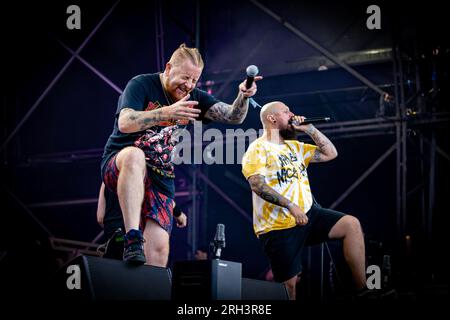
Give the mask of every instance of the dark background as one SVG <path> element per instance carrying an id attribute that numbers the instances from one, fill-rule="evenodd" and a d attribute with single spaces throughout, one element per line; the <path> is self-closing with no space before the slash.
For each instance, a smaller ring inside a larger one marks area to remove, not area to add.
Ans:
<path id="1" fill-rule="evenodd" d="M 51 249 L 49 238 L 57 238 L 90 242 L 101 232 L 95 217 L 100 179 L 99 166 L 103 147 L 111 131 L 119 93 L 75 57 L 50 89 L 42 95 L 72 56 L 62 44 L 76 51 L 116 2 L 62 1 L 56 3 L 41 1 L 2 6 L 2 29 L 1 193 L 2 197 L 0 251 L 1 276 L 23 286 L 29 285 L 30 278 L 23 275 L 32 264 L 37 288 L 63 263 L 75 254 Z M 382 30 L 368 30 L 366 8 L 373 2 L 319 1 L 308 3 L 299 1 L 260 2 L 334 54 L 358 53 L 361 60 L 352 60 L 352 67 L 386 92 L 395 95 L 394 59 L 401 64 L 406 105 L 409 110 L 407 146 L 406 215 L 403 229 L 397 222 L 396 172 L 398 164 L 395 150 L 353 191 L 335 209 L 359 217 L 365 233 L 369 263 L 380 264 L 384 255 L 391 257 L 393 283 L 404 296 L 419 296 L 444 292 L 448 295 L 448 278 L 445 258 L 449 181 L 449 50 L 445 11 L 441 5 L 428 1 L 422 4 L 378 2 L 382 17 Z M 341 68 L 334 66 L 316 50 L 249 1 L 120 1 L 80 52 L 79 56 L 122 90 L 133 75 L 160 71 L 172 52 L 183 42 L 191 46 L 199 45 L 206 65 L 201 78 L 202 89 L 209 89 L 221 100 L 231 103 L 236 96 L 238 84 L 245 78 L 245 68 L 250 64 L 257 65 L 264 80 L 260 81 L 255 99 L 260 105 L 276 99 L 285 102 L 294 113 L 307 116 L 331 116 L 334 122 L 379 118 L 381 124 L 379 95 Z M 170 261 L 191 259 L 196 248 L 207 245 L 213 237 L 217 223 L 225 223 L 227 244 L 222 258 L 243 263 L 243 276 L 262 279 L 269 266 L 248 220 L 251 215 L 251 192 L 241 172 L 241 165 L 195 165 L 214 184 L 248 214 L 247 218 L 241 215 L 203 180 L 196 176 L 193 186 L 193 165 L 177 166 L 177 192 L 187 192 L 177 199 L 191 220 L 191 228 L 173 231 Z M 314 195 L 323 206 L 329 206 L 396 141 L 396 127 L 385 129 L 376 127 L 358 132 L 329 133 L 339 152 L 339 157 L 330 163 L 310 165 L 310 181 Z M 320 283 L 320 247 L 314 247 L 305 254 L 305 276 L 301 286 L 307 296 L 316 296 Z M 326 246 L 324 265 L 326 291 L 344 289 L 347 285 L 333 274 L 329 280 L 329 254 Z M 66 8 L 73 3 L 81 7 L 81 30 L 68 30 Z M 343 262 L 339 242 L 328 246 L 343 280 L 348 272 Z M 251 107 L 241 129 L 260 128 L 259 108 Z M 396 103 L 385 103 L 383 115 L 388 118 L 396 115 Z M 444 115 L 444 121 L 418 125 L 414 120 L 434 118 Z M 370 50 L 387 50 L 387 55 L 369 59 Z M 434 160 L 428 142 L 436 140 L 437 150 Z M 210 123 L 207 128 L 227 129 L 236 127 Z M 196 197 L 196 210 L 192 204 L 194 189 L 200 192 Z M 329 66 L 327 71 L 316 70 L 322 63 Z M 214 81 L 213 86 L 205 86 L 206 81 Z"/>

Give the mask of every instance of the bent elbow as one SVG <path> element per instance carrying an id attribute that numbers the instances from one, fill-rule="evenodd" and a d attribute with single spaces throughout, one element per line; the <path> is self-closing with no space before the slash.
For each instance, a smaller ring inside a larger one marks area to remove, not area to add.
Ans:
<path id="1" fill-rule="evenodd" d="M 334 159 L 338 157 L 338 153 L 336 149 L 333 154 L 332 160 L 333 159 Z"/>
<path id="2" fill-rule="evenodd" d="M 235 124 L 241 124 L 243 123 L 245 119 L 245 115 L 243 116 L 242 116 L 238 118 L 233 119 L 232 123 Z"/>
<path id="3" fill-rule="evenodd" d="M 249 183 L 251 191 L 257 194 L 259 194 L 261 188 L 260 186 L 255 184 L 256 183 Z"/>
<path id="4" fill-rule="evenodd" d="M 322 160 L 323 162 L 327 162 L 335 159 L 338 155 L 337 151 L 334 151 L 323 155 Z"/>
<path id="5" fill-rule="evenodd" d="M 244 121 L 244 119 L 227 119 L 226 122 L 227 124 L 238 125 L 243 123 Z"/>
<path id="6" fill-rule="evenodd" d="M 326 159 L 326 161 L 330 161 L 335 159 L 335 157 L 336 159 L 338 155 L 337 152 L 332 153 L 334 154 L 329 155 Z"/>
<path id="7" fill-rule="evenodd" d="M 127 123 L 126 122 L 126 121 L 120 119 L 122 118 L 119 118 L 118 124 L 118 128 L 120 132 L 125 133 L 130 133 L 129 127 Z"/>

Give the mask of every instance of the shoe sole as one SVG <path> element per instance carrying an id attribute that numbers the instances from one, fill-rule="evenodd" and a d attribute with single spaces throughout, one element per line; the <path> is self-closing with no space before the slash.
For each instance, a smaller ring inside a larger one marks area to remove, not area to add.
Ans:
<path id="1" fill-rule="evenodd" d="M 131 259 L 123 260 L 127 263 L 137 265 L 141 265 L 145 263 L 146 262 L 145 258 L 129 258 Z"/>

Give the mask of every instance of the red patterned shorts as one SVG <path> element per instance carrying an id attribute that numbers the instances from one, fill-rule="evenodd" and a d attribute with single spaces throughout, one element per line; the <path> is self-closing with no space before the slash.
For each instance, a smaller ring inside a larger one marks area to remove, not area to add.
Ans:
<path id="1" fill-rule="evenodd" d="M 173 199 L 157 191 L 153 186 L 151 179 L 146 175 L 144 179 L 144 199 L 141 211 L 141 221 L 140 226 L 143 231 L 146 219 L 151 219 L 155 221 L 165 230 L 170 234 L 171 234 L 173 218 Z M 108 187 L 113 192 L 117 193 L 117 185 L 119 173 L 119 169 L 117 167 L 115 162 L 117 154 L 109 160 L 104 169 L 103 179 L 106 187 Z"/>

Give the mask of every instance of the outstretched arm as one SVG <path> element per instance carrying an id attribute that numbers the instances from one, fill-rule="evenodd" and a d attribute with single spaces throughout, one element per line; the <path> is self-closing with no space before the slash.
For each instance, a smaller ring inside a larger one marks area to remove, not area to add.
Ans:
<path id="1" fill-rule="evenodd" d="M 248 111 L 249 103 L 249 98 L 255 94 L 257 90 L 256 84 L 254 81 L 251 88 L 247 89 L 245 86 L 245 81 L 239 85 L 239 92 L 237 97 L 232 105 L 227 104 L 223 102 L 219 102 L 215 104 L 209 108 L 205 115 L 206 118 L 213 121 L 232 124 L 241 124 L 246 117 Z M 263 78 L 260 76 L 255 77 L 255 82 Z"/>
<path id="2" fill-rule="evenodd" d="M 190 96 L 189 94 L 177 102 L 169 106 L 164 106 L 164 107 L 149 111 L 137 111 L 131 108 L 124 108 L 120 111 L 118 122 L 119 130 L 124 133 L 132 133 L 145 130 L 157 124 L 161 121 L 172 120 L 185 120 L 194 121 L 202 111 L 193 107 L 199 103 L 196 101 L 188 101 Z"/>

